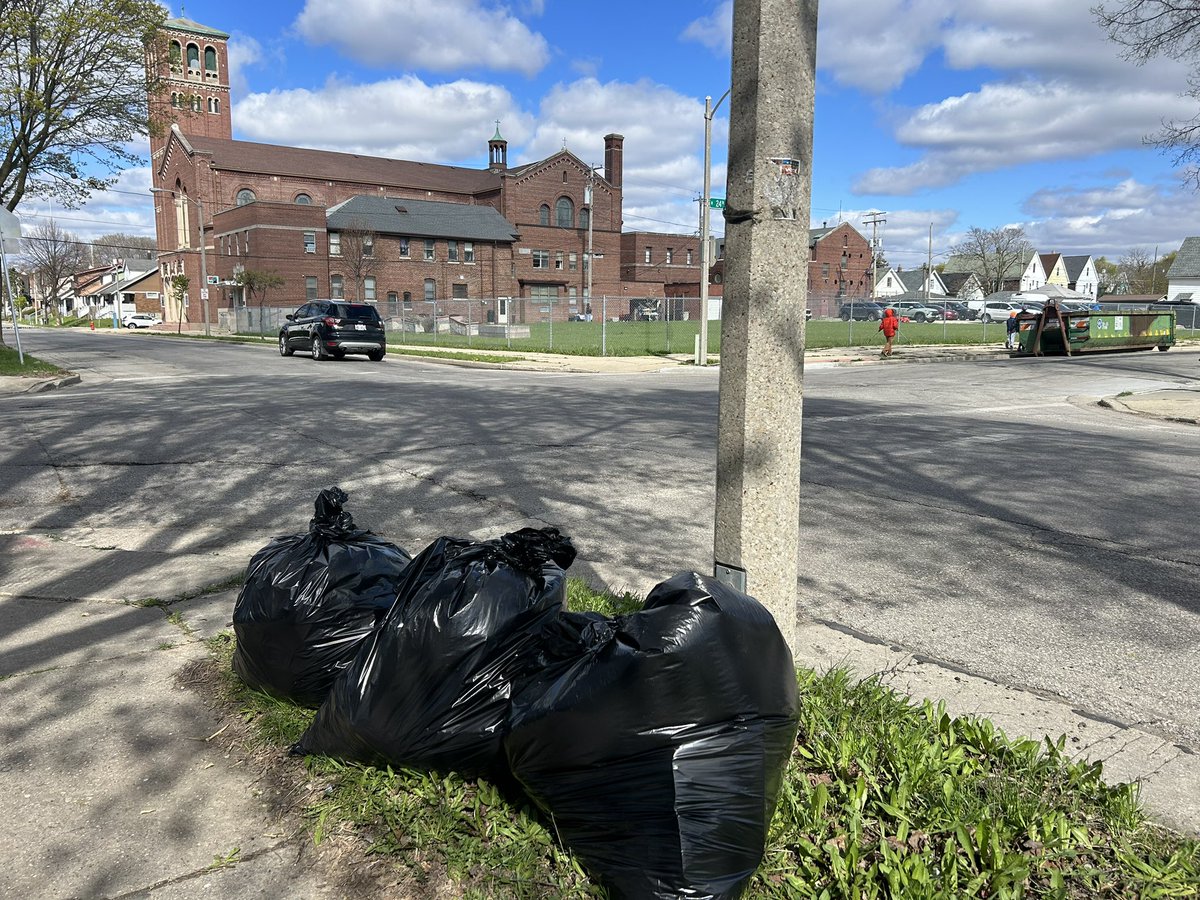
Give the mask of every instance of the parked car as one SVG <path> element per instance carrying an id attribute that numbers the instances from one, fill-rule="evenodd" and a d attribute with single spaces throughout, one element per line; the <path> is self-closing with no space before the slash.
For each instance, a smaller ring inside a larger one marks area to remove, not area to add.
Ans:
<path id="1" fill-rule="evenodd" d="M 979 315 L 977 311 L 971 309 L 965 302 L 945 300 L 931 300 L 929 304 L 943 310 L 946 314 L 947 320 L 969 321 L 977 319 Z"/>
<path id="2" fill-rule="evenodd" d="M 896 310 L 897 315 L 914 322 L 921 323 L 939 320 L 943 314 L 941 310 L 933 306 L 920 301 L 898 301 L 886 304 L 888 308 Z"/>
<path id="3" fill-rule="evenodd" d="M 851 301 L 843 304 L 839 311 L 839 318 L 843 321 L 857 320 L 864 321 L 876 321 L 881 319 L 885 307 L 878 302 L 862 300 L 864 301 Z"/>
<path id="4" fill-rule="evenodd" d="M 314 360 L 339 359 L 350 353 L 364 353 L 373 361 L 382 361 L 386 352 L 386 340 L 384 324 L 375 306 L 367 303 L 339 300 L 313 300 L 286 317 L 287 322 L 279 332 L 279 351 L 282 356 L 291 356 L 297 350 L 308 351 Z"/>
<path id="5" fill-rule="evenodd" d="M 129 329 L 146 328 L 163 324 L 163 320 L 156 315 L 145 313 L 133 313 L 123 315 L 121 321 L 123 326 Z"/>
<path id="6" fill-rule="evenodd" d="M 1031 304 L 1022 304 L 1007 302 L 988 301 L 983 307 L 981 318 L 984 323 L 995 322 L 1001 322 L 1007 320 L 1012 312 L 1019 312 L 1023 309 L 1032 312 L 1037 312 Z"/>

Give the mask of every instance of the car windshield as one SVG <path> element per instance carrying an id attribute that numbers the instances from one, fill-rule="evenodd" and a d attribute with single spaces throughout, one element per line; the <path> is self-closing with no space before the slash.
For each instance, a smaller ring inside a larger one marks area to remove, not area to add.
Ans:
<path id="1" fill-rule="evenodd" d="M 375 308 L 366 304 L 336 304 L 333 309 L 334 314 L 339 318 L 366 321 L 378 321 L 378 314 Z"/>

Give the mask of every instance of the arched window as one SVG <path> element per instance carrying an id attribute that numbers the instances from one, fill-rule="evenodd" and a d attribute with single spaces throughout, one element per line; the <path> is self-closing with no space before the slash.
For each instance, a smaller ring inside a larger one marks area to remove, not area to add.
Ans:
<path id="1" fill-rule="evenodd" d="M 589 227 L 590 209 L 586 208 L 581 208 L 579 216 L 579 229 L 586 229 Z"/>
<path id="2" fill-rule="evenodd" d="M 216 114 L 220 112 L 220 102 L 219 98 L 208 98 L 208 109 L 209 113 Z"/>
<path id="3" fill-rule="evenodd" d="M 177 108 L 179 105 L 179 96 L 177 92 L 172 92 L 170 98 L 170 103 L 173 108 Z"/>
<path id="4" fill-rule="evenodd" d="M 560 197 L 556 204 L 556 226 L 562 228 L 574 228 L 574 205 L 571 199 L 567 197 Z"/>
<path id="5" fill-rule="evenodd" d="M 255 193 L 249 189 L 240 189 L 236 195 L 236 205 L 239 206 L 245 205 L 255 201 L 256 197 Z"/>
<path id="6" fill-rule="evenodd" d="M 215 48 L 211 46 L 206 46 L 204 54 L 205 71 L 211 73 L 216 73 L 217 69 L 217 56 Z"/>
<path id="7" fill-rule="evenodd" d="M 298 193 L 295 198 L 294 203 L 298 205 L 312 205 L 312 198 L 307 193 Z"/>
<path id="8" fill-rule="evenodd" d="M 548 226 L 550 217 L 550 210 L 548 205 L 544 204 L 539 208 L 539 225 Z"/>
<path id="9" fill-rule="evenodd" d="M 199 71 L 200 67 L 199 58 L 199 46 L 193 43 L 187 44 L 187 61 L 188 69 Z"/>
<path id="10" fill-rule="evenodd" d="M 170 66 L 174 69 L 178 69 L 182 68 L 182 46 L 178 40 L 171 40 L 169 47 L 169 60 Z"/>

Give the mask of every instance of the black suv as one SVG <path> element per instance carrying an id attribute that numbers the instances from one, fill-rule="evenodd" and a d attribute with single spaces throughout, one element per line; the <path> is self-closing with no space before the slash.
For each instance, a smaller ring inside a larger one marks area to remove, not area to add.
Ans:
<path id="1" fill-rule="evenodd" d="M 839 311 L 839 317 L 844 321 L 848 321 L 852 318 L 861 321 L 876 321 L 882 318 L 884 306 L 876 302 L 864 300 L 843 303 Z"/>
<path id="2" fill-rule="evenodd" d="M 376 308 L 372 304 L 337 300 L 314 300 L 304 305 L 293 314 L 286 316 L 287 322 L 279 332 L 279 351 L 282 356 L 290 356 L 297 350 L 308 351 L 314 360 L 342 358 L 348 353 L 364 353 L 373 361 L 383 360 L 386 350 L 386 341 L 384 324 Z"/>

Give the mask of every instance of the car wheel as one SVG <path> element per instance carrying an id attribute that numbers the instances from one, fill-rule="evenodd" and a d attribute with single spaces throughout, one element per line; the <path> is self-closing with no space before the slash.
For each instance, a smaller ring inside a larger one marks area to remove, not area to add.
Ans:
<path id="1" fill-rule="evenodd" d="M 311 336 L 311 343 L 310 348 L 311 356 L 314 361 L 324 361 L 326 358 L 319 333 L 313 332 Z"/>
<path id="2" fill-rule="evenodd" d="M 925 314 L 921 313 L 917 313 L 914 318 L 916 323 L 925 323 L 927 319 Z"/>
<path id="3" fill-rule="evenodd" d="M 981 320 L 984 324 L 989 324 L 992 320 L 991 316 L 985 314 Z"/>
<path id="4" fill-rule="evenodd" d="M 1164 352 L 1169 350 L 1170 349 L 1170 345 L 1159 345 L 1158 347 L 1157 345 L 1157 350 L 1162 351 Z"/>
<path id="5" fill-rule="evenodd" d="M 137 328 L 136 322 L 135 324 L 131 322 L 126 325 L 127 329 L 133 330 Z"/>
<path id="6" fill-rule="evenodd" d="M 293 355 L 294 351 L 288 344 L 287 341 L 286 334 L 281 333 L 279 337 L 279 352 L 282 357 L 289 357 Z"/>
<path id="7" fill-rule="evenodd" d="M 849 313 L 842 313 L 839 318 L 844 322 L 848 322 L 851 317 Z"/>
<path id="8" fill-rule="evenodd" d="M 372 361 L 378 362 L 383 360 L 386 351 L 382 350 L 374 350 L 368 352 L 368 358 Z"/>
<path id="9" fill-rule="evenodd" d="M 868 321 L 876 321 L 880 319 L 880 315 L 876 313 L 870 313 L 867 318 Z"/>

